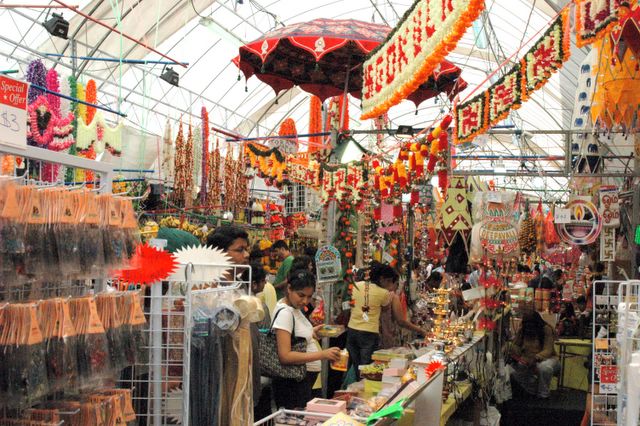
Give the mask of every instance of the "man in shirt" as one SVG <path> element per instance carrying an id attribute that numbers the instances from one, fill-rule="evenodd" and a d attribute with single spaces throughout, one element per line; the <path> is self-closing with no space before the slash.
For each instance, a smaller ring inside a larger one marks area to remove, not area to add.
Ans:
<path id="1" fill-rule="evenodd" d="M 274 253 L 278 260 L 282 262 L 278 270 L 273 284 L 276 290 L 278 301 L 284 296 L 287 284 L 287 277 L 290 271 L 294 256 L 292 255 L 288 245 L 284 240 L 279 240 L 272 245 L 271 250 Z"/>

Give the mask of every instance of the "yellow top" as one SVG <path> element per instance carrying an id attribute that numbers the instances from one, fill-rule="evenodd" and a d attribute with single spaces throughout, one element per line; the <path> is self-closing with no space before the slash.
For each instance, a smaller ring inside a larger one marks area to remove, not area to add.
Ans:
<path id="1" fill-rule="evenodd" d="M 355 304 L 351 311 L 351 315 L 348 327 L 357 330 L 375 333 L 379 333 L 380 319 L 381 308 L 390 304 L 392 299 L 392 293 L 372 283 L 367 286 L 364 282 L 356 282 L 352 292 L 352 298 Z M 368 286 L 368 305 L 369 309 L 366 313 L 368 320 L 365 320 L 363 309 L 362 309 L 365 304 L 365 298 L 367 291 Z"/>
<path id="2" fill-rule="evenodd" d="M 276 291 L 273 285 L 267 282 L 264 287 L 263 292 L 256 295 L 267 305 L 269 310 L 270 318 L 274 318 L 274 312 L 277 301 Z"/>

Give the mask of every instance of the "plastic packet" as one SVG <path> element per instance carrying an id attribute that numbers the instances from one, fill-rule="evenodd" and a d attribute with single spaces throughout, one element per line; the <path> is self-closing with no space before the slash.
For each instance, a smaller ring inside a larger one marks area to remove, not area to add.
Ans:
<path id="1" fill-rule="evenodd" d="M 120 294 L 116 301 L 118 310 L 122 323 L 121 327 L 122 333 L 123 350 L 128 365 L 139 364 L 145 364 L 148 359 L 147 338 L 147 334 L 144 330 L 146 321 L 139 304 L 139 296 L 138 292 L 131 291 Z"/>
<path id="2" fill-rule="evenodd" d="M 59 202 L 54 229 L 55 241 L 58 251 L 61 274 L 66 277 L 70 277 L 77 276 L 81 270 L 80 259 L 80 242 L 83 238 L 82 231 L 79 227 L 80 220 L 79 218 L 81 205 L 80 199 L 84 194 L 76 192 L 62 192 L 59 197 Z"/>
<path id="3" fill-rule="evenodd" d="M 4 386 L 6 387 L 6 406 L 10 408 L 26 408 L 47 394 L 48 387 L 42 336 L 37 321 L 35 305 L 29 304 L 13 304 L 7 306 L 4 315 L 4 322 L 6 326 L 3 331 L 2 345 Z"/>
<path id="4" fill-rule="evenodd" d="M 69 306 L 72 321 L 78 335 L 77 354 L 77 360 L 79 377 L 81 386 L 92 385 L 101 378 L 109 375 L 111 368 L 108 349 L 108 341 L 104 329 L 97 312 L 96 304 L 94 298 L 87 298 L 70 299 Z"/>
<path id="5" fill-rule="evenodd" d="M 43 336 L 45 348 L 45 359 L 49 384 L 50 388 L 56 391 L 69 388 L 77 383 L 77 337 L 75 329 L 71 321 L 68 304 L 64 299 L 51 299 L 41 302 L 38 306 L 38 319 Z"/>
<path id="6" fill-rule="evenodd" d="M 141 243 L 140 234 L 136 217 L 132 202 L 131 200 L 123 200 L 120 201 L 120 211 L 122 219 L 122 226 L 124 233 L 125 248 L 127 253 L 127 258 L 131 258 L 133 255 L 137 246 Z"/>
<path id="7" fill-rule="evenodd" d="M 112 367 L 117 371 L 121 370 L 128 365 L 125 352 L 123 337 L 123 332 L 120 319 L 116 305 L 116 294 L 100 294 L 95 298 L 98 315 L 104 327 L 108 343 L 109 356 Z"/>
<path id="8" fill-rule="evenodd" d="M 46 271 L 47 265 L 43 260 L 51 257 L 50 253 L 51 249 L 48 245 L 49 243 L 48 239 L 45 235 L 45 210 L 46 203 L 43 203 L 41 195 L 43 194 L 34 187 L 28 187 L 28 197 L 23 210 L 26 225 L 24 231 L 25 254 L 24 259 L 24 274 L 32 276 L 41 276 Z"/>

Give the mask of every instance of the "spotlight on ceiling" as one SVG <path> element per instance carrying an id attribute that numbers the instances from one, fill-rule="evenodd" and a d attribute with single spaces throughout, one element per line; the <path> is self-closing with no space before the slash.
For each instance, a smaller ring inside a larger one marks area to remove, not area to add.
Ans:
<path id="1" fill-rule="evenodd" d="M 179 74 L 170 67 L 167 67 L 166 64 L 161 75 L 160 76 L 161 79 L 172 85 L 176 87 L 179 87 Z"/>
<path id="2" fill-rule="evenodd" d="M 61 14 L 53 13 L 51 18 L 47 20 L 42 24 L 50 35 L 58 37 L 64 39 L 68 39 L 67 35 L 69 28 L 69 22 L 65 20 Z"/>
<path id="3" fill-rule="evenodd" d="M 412 126 L 408 125 L 399 125 L 396 131 L 396 136 L 399 137 L 412 137 L 414 134 L 414 130 Z"/>

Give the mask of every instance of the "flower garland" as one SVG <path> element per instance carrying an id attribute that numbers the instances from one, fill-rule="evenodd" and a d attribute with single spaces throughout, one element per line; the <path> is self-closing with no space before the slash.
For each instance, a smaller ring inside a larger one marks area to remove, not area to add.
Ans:
<path id="1" fill-rule="evenodd" d="M 53 92 L 60 92 L 59 76 L 56 70 L 52 68 L 47 72 L 46 77 L 46 85 L 47 89 Z M 61 112 L 60 107 L 60 98 L 59 96 L 48 93 L 46 97 L 52 111 L 60 115 Z"/>
<path id="2" fill-rule="evenodd" d="M 161 162 L 162 177 L 165 183 L 172 182 L 174 179 L 174 155 L 171 124 L 168 117 L 165 124 L 165 130 L 163 135 L 162 152 L 162 164 Z"/>
<path id="3" fill-rule="evenodd" d="M 223 167 L 223 174 L 224 184 L 223 188 L 224 192 L 224 206 L 226 210 L 232 211 L 236 204 L 235 197 L 236 197 L 235 188 L 234 163 L 233 148 L 228 144 Z"/>
<path id="4" fill-rule="evenodd" d="M 275 138 L 270 140 L 270 146 L 279 150 L 283 154 L 296 154 L 298 150 L 297 129 L 294 120 L 291 118 L 286 118 L 281 124 L 279 128 L 278 135 L 284 137 L 282 138 Z M 296 136 L 296 138 L 284 138 L 285 136 Z"/>
<path id="5" fill-rule="evenodd" d="M 322 101 L 316 96 L 311 96 L 310 99 L 309 126 L 309 133 L 313 134 L 322 132 Z M 312 153 L 320 150 L 323 143 L 323 139 L 322 136 L 310 136 L 309 141 L 308 152 Z"/>
<path id="6" fill-rule="evenodd" d="M 469 142 L 477 136 L 486 132 L 491 126 L 495 125 L 508 116 L 512 109 L 518 109 L 522 103 L 529 99 L 532 93 L 544 86 L 554 72 L 560 69 L 570 56 L 570 32 L 569 9 L 565 8 L 546 31 L 529 50 L 519 62 L 515 65 L 499 80 L 484 91 L 469 100 L 455 106 L 455 121 L 454 144 L 460 144 Z"/>
<path id="7" fill-rule="evenodd" d="M 358 209 L 362 208 L 365 194 L 368 188 L 368 178 L 365 163 L 361 162 L 351 162 L 347 164 L 321 164 L 320 168 L 321 180 L 321 201 L 326 204 L 333 199 L 340 203 L 347 203 L 356 205 Z"/>
<path id="8" fill-rule="evenodd" d="M 202 172 L 200 194 L 200 205 L 207 205 L 208 189 L 207 190 L 209 167 L 209 137 L 210 133 L 209 126 L 209 117 L 207 109 L 203 106 L 201 109 L 202 131 L 202 153 L 201 166 Z"/>
<path id="9" fill-rule="evenodd" d="M 337 219 L 335 236 L 333 243 L 340 253 L 342 266 L 341 279 L 336 286 L 336 296 L 343 301 L 348 301 L 350 306 L 354 306 L 355 302 L 352 296 L 353 289 L 353 285 L 355 281 L 353 273 L 353 266 L 355 262 L 355 254 L 357 249 L 356 240 L 352 234 L 352 221 L 359 217 L 356 206 L 352 203 L 346 201 L 337 203 L 339 218 Z"/>
<path id="10" fill-rule="evenodd" d="M 390 108 L 406 98 L 428 79 L 446 56 L 456 47 L 457 43 L 486 6 L 484 0 L 416 0 L 413 5 L 402 18 L 383 43 L 371 52 L 363 65 L 362 114 L 361 119 L 374 118 L 384 113 Z"/>
<path id="11" fill-rule="evenodd" d="M 216 139 L 215 147 L 212 153 L 208 156 L 207 181 L 208 179 L 207 186 L 208 190 L 207 199 L 208 204 L 216 207 L 220 205 L 221 188 L 220 171 L 221 158 L 219 148 L 219 141 Z"/>
<path id="12" fill-rule="evenodd" d="M 76 148 L 81 152 L 86 150 L 91 147 L 95 150 L 96 154 L 100 154 L 106 150 L 115 156 L 120 156 L 122 151 L 122 134 L 124 126 L 122 122 L 113 127 L 109 126 L 101 112 L 97 112 L 90 124 L 85 123 L 81 116 L 77 121 L 78 129 L 77 127 Z"/>
<path id="13" fill-rule="evenodd" d="M 248 166 L 258 170 L 260 176 L 266 179 L 268 184 L 272 184 L 278 186 L 282 185 L 284 178 L 284 174 L 286 167 L 286 157 L 276 148 L 269 148 L 256 143 L 250 142 L 245 144 L 245 158 Z"/>
<path id="14" fill-rule="evenodd" d="M 73 127 L 72 123 L 73 119 L 73 115 L 69 114 L 65 117 L 61 117 L 52 110 L 45 96 L 40 96 L 32 103 L 27 106 L 27 137 L 31 145 L 34 145 L 56 151 L 60 151 L 68 148 L 73 142 Z"/>
<path id="15" fill-rule="evenodd" d="M 86 97 L 85 86 L 81 82 L 77 82 L 76 87 L 76 95 L 77 99 L 86 102 Z M 86 123 L 87 121 L 87 105 L 80 103 L 76 103 L 77 113 L 77 118 L 83 118 Z"/>
<path id="16" fill-rule="evenodd" d="M 576 46 L 583 47 L 601 39 L 605 35 L 617 24 L 623 8 L 628 8 L 632 2 L 623 0 L 575 0 Z"/>
<path id="17" fill-rule="evenodd" d="M 185 145 L 183 127 L 182 121 L 180 121 L 179 126 L 178 133 L 176 137 L 175 144 L 174 169 L 174 177 L 172 197 L 174 202 L 178 203 L 184 200 L 185 194 L 185 181 L 186 177 L 185 170 L 185 154 L 184 156 Z"/>
<path id="18" fill-rule="evenodd" d="M 193 200 L 192 192 L 194 184 L 193 173 L 194 166 L 193 153 L 193 134 L 191 120 L 189 124 L 187 140 L 185 145 L 183 161 L 184 173 L 184 190 L 183 199 L 185 207 L 191 207 Z"/>
<path id="19" fill-rule="evenodd" d="M 26 80 L 30 83 L 32 83 L 29 88 L 28 95 L 28 104 L 35 102 L 38 97 L 44 95 L 44 92 L 42 90 L 35 87 L 32 85 L 37 85 L 41 87 L 46 87 L 47 82 L 46 79 L 46 69 L 44 65 L 41 60 L 37 59 L 29 63 L 27 70 Z"/>
<path id="20" fill-rule="evenodd" d="M 97 90 L 96 83 L 92 78 L 87 82 L 85 94 L 87 103 L 96 104 L 97 100 Z M 92 106 L 86 106 L 86 118 L 85 122 L 88 124 L 91 124 L 96 114 L 96 108 Z"/>
<path id="21" fill-rule="evenodd" d="M 320 188 L 320 166 L 318 162 L 312 159 L 305 157 L 303 158 L 299 156 L 288 156 L 287 161 L 287 169 L 288 179 L 292 182 L 316 189 Z"/>
<path id="22" fill-rule="evenodd" d="M 74 118 L 72 123 L 74 128 L 73 133 L 74 139 L 77 135 L 77 102 L 74 100 L 69 100 L 69 112 L 72 113 Z M 77 82 L 75 76 L 69 76 L 67 79 L 67 85 L 69 89 L 69 94 L 72 99 L 77 99 Z M 74 181 L 75 177 L 74 169 L 70 168 L 67 168 L 65 179 L 67 181 Z M 76 147 L 74 142 L 70 147 L 68 152 L 72 155 L 76 155 Z"/>
<path id="23" fill-rule="evenodd" d="M 235 200 L 234 211 L 243 211 L 248 205 L 249 201 L 248 180 L 245 173 L 246 163 L 244 157 L 245 156 L 244 151 L 240 149 L 238 159 L 234 163 L 234 168 L 233 175 L 235 179 L 234 186 Z"/>
<path id="24" fill-rule="evenodd" d="M 565 8 L 555 20 L 550 27 L 540 39 L 530 48 L 521 61 L 522 73 L 522 100 L 526 101 L 534 91 L 539 89 L 544 86 L 554 72 L 558 71 L 562 66 L 570 57 L 570 24 L 569 9 Z"/>

